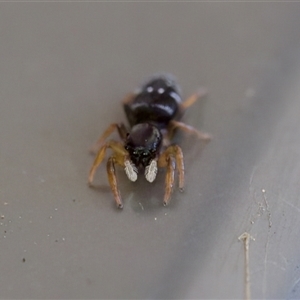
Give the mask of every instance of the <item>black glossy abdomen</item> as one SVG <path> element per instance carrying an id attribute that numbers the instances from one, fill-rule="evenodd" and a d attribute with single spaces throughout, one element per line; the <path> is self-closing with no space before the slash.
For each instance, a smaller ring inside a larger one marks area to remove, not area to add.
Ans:
<path id="1" fill-rule="evenodd" d="M 130 103 L 124 105 L 124 109 L 131 127 L 136 124 L 150 122 L 161 128 L 166 127 L 170 120 L 174 119 L 178 116 L 179 105 L 181 102 L 181 97 L 179 93 L 179 89 L 173 78 L 168 75 L 160 75 L 153 78 L 143 85 L 141 89 Z"/>

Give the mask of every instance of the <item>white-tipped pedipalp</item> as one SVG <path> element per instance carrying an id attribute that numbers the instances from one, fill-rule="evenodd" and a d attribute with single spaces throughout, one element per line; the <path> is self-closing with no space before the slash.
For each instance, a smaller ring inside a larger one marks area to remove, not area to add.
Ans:
<path id="1" fill-rule="evenodd" d="M 130 181 L 135 182 L 137 179 L 138 175 L 138 171 L 135 165 L 129 160 L 125 160 L 124 163 L 125 167 L 124 169 L 126 174 Z"/>
<path id="2" fill-rule="evenodd" d="M 148 182 L 152 183 L 155 179 L 157 174 L 158 169 L 157 166 L 157 161 L 155 160 L 151 160 L 150 164 L 145 168 L 145 176 Z"/>

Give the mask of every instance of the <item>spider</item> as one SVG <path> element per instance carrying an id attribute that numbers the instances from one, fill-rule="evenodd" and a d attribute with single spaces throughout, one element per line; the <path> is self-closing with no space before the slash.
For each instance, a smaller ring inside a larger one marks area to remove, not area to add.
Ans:
<path id="1" fill-rule="evenodd" d="M 169 204 L 174 182 L 175 169 L 177 170 L 179 179 L 179 189 L 183 192 L 184 184 L 184 163 L 182 150 L 177 144 L 170 144 L 175 130 L 180 129 L 186 132 L 193 133 L 202 139 L 208 142 L 211 138 L 209 134 L 199 131 L 192 127 L 184 123 L 179 121 L 185 110 L 193 104 L 200 97 L 207 93 L 202 89 L 192 95 L 184 101 L 182 101 L 179 87 L 172 75 L 168 74 L 160 74 L 152 77 L 135 92 L 128 95 L 123 101 L 123 105 L 130 127 L 129 129 L 122 123 L 112 123 L 103 133 L 94 146 L 92 152 L 96 153 L 95 159 L 89 173 L 88 182 L 91 187 L 96 170 L 104 159 L 107 149 L 111 148 L 112 154 L 107 161 L 107 170 L 108 180 L 118 208 L 123 208 L 123 204 L 118 187 L 115 168 L 115 164 L 124 168 L 126 174 L 130 181 L 134 182 L 137 180 L 139 172 L 143 171 L 146 179 L 150 183 L 154 181 L 158 172 L 158 168 L 166 168 L 165 187 L 165 192 L 163 202 L 164 207 Z M 105 140 L 116 130 L 121 138 L 121 142 L 113 140 Z"/>

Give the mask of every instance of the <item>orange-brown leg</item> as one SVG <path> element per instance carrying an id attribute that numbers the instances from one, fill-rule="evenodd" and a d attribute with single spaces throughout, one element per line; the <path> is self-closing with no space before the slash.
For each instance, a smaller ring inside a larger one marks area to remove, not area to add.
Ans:
<path id="1" fill-rule="evenodd" d="M 183 111 L 185 110 L 192 105 L 199 99 L 207 95 L 207 90 L 204 88 L 199 88 L 197 92 L 193 94 L 183 102 L 180 106 Z"/>
<path id="2" fill-rule="evenodd" d="M 117 183 L 117 180 L 115 170 L 115 159 L 114 157 L 110 157 L 107 162 L 107 170 L 108 180 L 112 191 L 114 196 L 114 198 L 118 208 L 123 208 L 123 204 L 121 198 Z"/>
<path id="3" fill-rule="evenodd" d="M 90 152 L 92 153 L 96 153 L 108 137 L 116 130 L 117 130 L 121 139 L 124 140 L 126 139 L 127 130 L 124 124 L 122 123 L 118 124 L 116 123 L 112 123 L 103 133 L 94 145 L 91 147 Z"/>
<path id="4" fill-rule="evenodd" d="M 161 167 L 166 167 L 167 169 L 166 177 L 165 182 L 165 188 L 164 205 L 168 205 L 172 191 L 172 189 L 174 182 L 174 176 L 175 166 L 177 170 L 179 177 L 179 188 L 182 192 L 183 191 L 184 183 L 184 167 L 183 154 L 181 148 L 177 145 L 171 145 L 162 153 L 158 160 L 158 166 Z"/>
<path id="5" fill-rule="evenodd" d="M 112 156 L 108 159 L 107 166 L 107 170 L 108 180 L 114 196 L 115 201 L 119 209 L 123 207 L 123 206 L 119 190 L 118 189 L 116 176 L 115 171 L 115 164 L 118 164 L 123 167 L 125 166 L 124 163 L 128 157 L 128 152 L 126 151 L 121 143 L 114 141 L 109 141 L 101 147 L 95 159 L 90 171 L 88 181 L 89 185 L 91 185 L 96 171 L 99 166 L 103 160 L 105 156 L 107 148 L 111 148 L 114 152 Z"/>
<path id="6" fill-rule="evenodd" d="M 121 139 L 124 140 L 126 139 L 127 132 L 128 132 L 124 124 L 123 123 L 117 124 L 119 123 L 112 123 L 103 133 L 94 145 L 91 147 L 90 152 L 93 153 L 97 153 L 100 147 L 111 134 L 116 130 L 117 130 Z M 122 103 L 125 104 L 127 104 L 132 101 L 135 96 L 135 94 L 134 93 L 130 93 L 123 99 Z"/>
<path id="7" fill-rule="evenodd" d="M 174 120 L 171 120 L 168 125 L 166 138 L 166 142 L 167 144 L 168 140 L 172 140 L 175 130 L 176 129 L 180 129 L 188 133 L 192 133 L 197 135 L 197 137 L 206 141 L 210 141 L 211 137 L 210 135 L 204 132 L 198 130 L 189 125 L 185 124 L 185 123 Z M 195 103 L 198 99 L 203 97 L 207 94 L 207 90 L 204 88 L 200 88 L 199 90 L 188 98 L 182 103 L 180 104 L 179 109 L 180 110 L 179 115 L 182 115 L 186 109 Z"/>
<path id="8" fill-rule="evenodd" d="M 164 206 L 168 205 L 170 200 L 171 194 L 173 189 L 174 181 L 175 165 L 175 161 L 174 157 L 170 156 L 168 158 L 166 175 L 165 182 L 165 193 L 163 203 Z"/>
<path id="9" fill-rule="evenodd" d="M 135 93 L 128 93 L 122 101 L 123 104 L 127 104 L 131 102 L 136 95 Z"/>
<path id="10" fill-rule="evenodd" d="M 121 143 L 114 141 L 111 140 L 106 143 L 101 147 L 96 156 L 92 166 L 89 173 L 88 181 L 89 185 L 91 185 L 96 171 L 99 166 L 103 160 L 105 156 L 107 148 L 111 148 L 114 152 L 119 164 L 122 164 L 122 162 L 127 155 L 128 157 L 128 153 L 124 148 L 124 147 Z"/>
<path id="11" fill-rule="evenodd" d="M 204 141 L 208 141 L 211 140 L 212 136 L 207 133 L 200 131 L 191 126 L 179 121 L 171 120 L 169 123 L 168 130 L 168 134 L 170 139 L 172 138 L 175 129 L 180 129 L 188 133 L 196 134 L 198 138 L 204 140 Z"/>

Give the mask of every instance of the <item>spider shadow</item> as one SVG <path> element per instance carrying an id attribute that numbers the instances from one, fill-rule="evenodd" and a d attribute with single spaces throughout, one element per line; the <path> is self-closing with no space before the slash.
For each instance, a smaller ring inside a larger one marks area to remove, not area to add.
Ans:
<path id="1" fill-rule="evenodd" d="M 138 213 L 154 214 L 163 209 L 167 209 L 173 207 L 176 203 L 176 187 L 175 187 L 171 196 L 170 204 L 166 207 L 163 206 L 163 201 L 165 189 L 165 170 L 160 169 L 154 182 L 150 183 L 141 175 L 135 183 L 131 183 L 126 187 L 127 201 L 128 205 L 130 205 L 131 209 Z"/>
<path id="2" fill-rule="evenodd" d="M 154 212 L 158 209 L 163 207 L 164 185 L 164 172 L 160 172 L 157 176 L 156 180 L 152 183 L 149 183 L 143 176 L 142 172 L 136 182 L 130 182 L 125 173 L 121 168 L 117 166 L 116 169 L 116 175 L 118 184 L 118 188 L 120 192 L 123 205 L 125 210 L 129 206 L 136 212 L 145 212 L 145 213 L 150 211 Z M 109 185 L 105 170 L 102 172 L 98 172 L 102 174 L 96 174 L 94 182 L 89 188 L 101 196 L 96 201 L 107 201 L 107 200 L 111 202 L 111 206 L 118 211 L 123 211 L 117 208 L 111 189 Z M 96 183 L 100 182 L 100 184 Z"/>
<path id="3" fill-rule="evenodd" d="M 178 173 L 175 171 L 175 180 L 170 202 L 165 208 L 163 205 L 163 201 L 165 190 L 165 183 L 166 169 L 160 169 L 154 182 L 150 184 L 144 177 L 142 173 L 136 182 L 129 182 L 123 187 L 124 201 L 124 206 L 129 204 L 134 211 L 146 213 L 155 213 L 159 210 L 164 210 L 166 211 L 176 209 L 176 208 L 184 198 L 184 192 L 179 191 L 178 182 Z M 182 144 L 183 153 L 184 153 L 186 185 L 188 185 L 188 179 L 195 171 L 195 161 L 200 160 L 202 155 L 202 152 L 209 142 L 193 138 L 192 136 L 188 136 Z M 125 182 L 127 178 L 125 174 L 117 174 L 123 177 Z"/>

